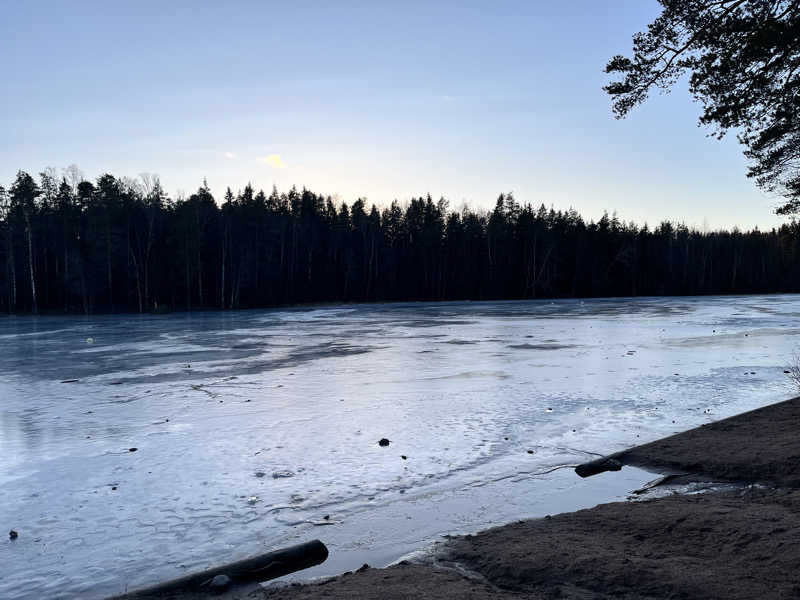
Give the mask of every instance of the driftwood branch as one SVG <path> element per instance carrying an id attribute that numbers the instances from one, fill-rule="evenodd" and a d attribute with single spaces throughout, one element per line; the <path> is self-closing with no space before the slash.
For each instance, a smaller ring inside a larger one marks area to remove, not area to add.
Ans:
<path id="1" fill-rule="evenodd" d="M 164 599 L 176 595 L 187 593 L 211 592 L 212 588 L 211 584 L 215 577 L 226 576 L 230 586 L 246 583 L 263 582 L 320 564 L 326 560 L 328 553 L 326 546 L 319 540 L 309 542 L 271 552 L 193 574 L 120 596 L 113 600 L 131 600 Z"/>

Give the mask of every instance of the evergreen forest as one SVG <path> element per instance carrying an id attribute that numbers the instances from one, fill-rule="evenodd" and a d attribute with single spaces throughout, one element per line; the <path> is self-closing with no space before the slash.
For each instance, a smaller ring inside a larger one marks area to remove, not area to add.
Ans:
<path id="1" fill-rule="evenodd" d="M 360 198 L 349 205 L 305 189 L 257 191 L 250 186 L 215 197 L 205 182 L 192 195 L 169 198 L 156 177 L 119 178 L 107 173 L 90 182 L 73 166 L 58 177 L 52 168 L 35 177 L 21 170 L 8 187 L 0 187 L 0 312 L 13 313 L 161 312 L 171 310 L 235 309 L 306 303 L 341 302 L 472 300 L 800 292 L 800 226 L 792 221 L 770 231 L 702 231 L 665 221 L 652 228 L 621 221 L 614 215 L 587 222 L 574 210 L 559 210 L 518 201 L 511 193 L 499 195 L 493 210 L 452 209 L 445 199 L 435 200 L 429 195 L 379 208 Z"/>

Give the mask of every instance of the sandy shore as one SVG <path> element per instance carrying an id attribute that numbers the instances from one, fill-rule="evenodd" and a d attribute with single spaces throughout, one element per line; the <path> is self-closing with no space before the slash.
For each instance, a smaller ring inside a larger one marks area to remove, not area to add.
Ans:
<path id="1" fill-rule="evenodd" d="M 694 494 L 667 493 L 650 499 L 601 505 L 591 509 L 497 527 L 475 535 L 453 538 L 441 546 L 437 557 L 424 564 L 400 564 L 384 569 L 365 568 L 320 582 L 284 587 L 233 590 L 222 596 L 228 598 L 307 600 L 313 599 L 508 598 L 800 598 L 800 537 L 800 397 L 727 419 L 612 455 L 621 464 L 634 465 L 662 473 L 681 473 L 680 482 L 730 482 L 723 490 Z"/>
<path id="2" fill-rule="evenodd" d="M 742 494 L 704 494 L 693 496 L 675 496 L 647 502 L 605 504 L 592 509 L 508 525 L 454 540 L 444 552 L 443 556 L 469 572 L 465 574 L 425 566 L 401 565 L 385 569 L 372 569 L 337 578 L 326 583 L 266 592 L 265 597 L 290 599 L 347 598 L 383 599 L 388 598 L 720 598 L 800 598 L 800 579 L 797 568 L 800 552 L 797 535 L 800 524 L 800 492 L 764 493 L 752 490 Z"/>

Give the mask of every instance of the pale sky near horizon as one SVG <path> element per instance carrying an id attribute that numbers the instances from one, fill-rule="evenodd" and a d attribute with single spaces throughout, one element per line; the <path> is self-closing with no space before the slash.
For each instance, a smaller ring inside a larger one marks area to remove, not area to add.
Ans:
<path id="1" fill-rule="evenodd" d="M 106 171 L 119 176 L 157 173 L 169 194 L 195 191 L 205 176 L 217 199 L 227 186 L 288 189 L 293 184 L 351 202 L 360 196 L 380 205 L 425 194 L 449 199 L 452 207 L 491 208 L 500 192 L 513 191 L 518 201 L 575 208 L 589 220 L 616 210 L 620 218 L 653 225 L 664 219 L 713 228 L 768 228 L 786 221 L 771 212 L 779 201 L 759 191 L 745 176 L 746 162 L 733 135 L 719 143 L 696 125 L 701 106 L 692 102 L 684 83 L 667 96 L 654 96 L 624 121 L 615 120 L 602 87 L 608 80 L 602 69 L 612 54 L 630 52 L 632 36 L 659 14 L 656 0 L 588 0 L 497 2 L 81 2 L 23 2 L 0 0 L 0 52 L 4 93 L 0 95 L 0 185 L 9 186 L 18 168 L 35 174 L 50 165 L 59 169 L 75 162 L 90 179 Z"/>

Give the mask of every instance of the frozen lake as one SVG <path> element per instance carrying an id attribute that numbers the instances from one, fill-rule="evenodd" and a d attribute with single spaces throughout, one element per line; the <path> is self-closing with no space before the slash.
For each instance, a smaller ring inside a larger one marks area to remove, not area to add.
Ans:
<path id="1" fill-rule="evenodd" d="M 783 372 L 800 340 L 800 296 L 752 296 L 470 303 L 374 305 L 152 316 L 46 317 L 0 318 L 0 598 L 101 597 L 279 547 L 319 537 L 331 548 L 330 560 L 302 577 L 332 574 L 367 562 L 378 567 L 440 539 L 442 534 L 474 531 L 514 519 L 574 509 L 620 498 L 653 476 L 633 468 L 584 480 L 562 467 L 795 395 Z M 388 448 L 376 444 L 383 436 L 393 441 Z M 17 541 L 7 539 L 10 528 L 20 532 Z"/>

